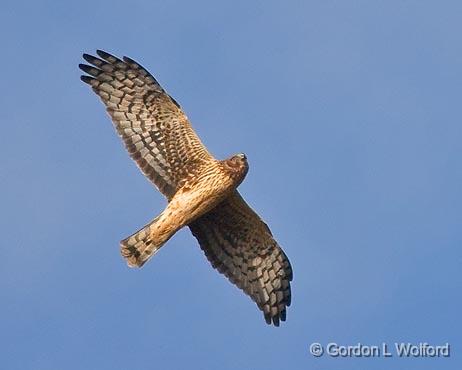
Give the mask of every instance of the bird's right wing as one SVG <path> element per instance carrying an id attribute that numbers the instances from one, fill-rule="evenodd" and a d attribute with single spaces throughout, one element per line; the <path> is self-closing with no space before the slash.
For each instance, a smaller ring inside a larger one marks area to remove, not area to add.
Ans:
<path id="1" fill-rule="evenodd" d="M 80 68 L 89 75 L 81 76 L 82 81 L 90 85 L 105 105 L 117 131 L 123 140 L 130 155 L 136 162 L 141 171 L 153 182 L 169 200 L 178 188 L 180 182 L 191 172 L 200 168 L 202 163 L 209 161 L 213 159 L 192 128 L 186 116 L 178 105 L 162 88 L 152 75 L 138 63 L 127 57 L 122 60 L 105 52 L 97 50 L 98 58 L 84 53 L 83 58 L 92 65 L 80 64 Z"/>
<path id="2" fill-rule="evenodd" d="M 292 280 L 292 270 L 288 258 L 273 238 L 269 228 L 247 204 L 236 190 L 232 195 L 211 211 L 196 220 L 189 226 L 211 264 L 215 268 L 252 298 L 263 313 L 268 324 L 279 325 L 279 321 L 286 321 L 286 307 L 290 305 L 291 299 L 290 281 Z"/>

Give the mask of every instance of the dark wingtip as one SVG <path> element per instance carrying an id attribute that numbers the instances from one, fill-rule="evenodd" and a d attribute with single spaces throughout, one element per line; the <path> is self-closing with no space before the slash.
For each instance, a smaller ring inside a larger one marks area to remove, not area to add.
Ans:
<path id="1" fill-rule="evenodd" d="M 96 77 L 101 74 L 101 70 L 98 69 L 92 66 L 91 66 L 84 64 L 79 64 L 79 68 L 83 71 L 94 77 Z"/>
<path id="2" fill-rule="evenodd" d="M 90 67 L 91 69 L 91 67 L 85 64 L 80 63 L 78 66 L 79 66 L 79 70 L 80 69 L 83 71 L 88 73 L 87 71 Z"/>
<path id="3" fill-rule="evenodd" d="M 95 79 L 91 77 L 86 75 L 81 75 L 80 78 L 83 82 L 91 85 L 91 82 Z"/>
<path id="4" fill-rule="evenodd" d="M 123 60 L 127 63 L 132 64 L 134 64 L 138 66 L 140 65 L 135 61 L 129 57 L 125 56 L 123 56 Z"/>
<path id="5" fill-rule="evenodd" d="M 98 49 L 96 52 L 99 57 L 100 57 L 107 62 L 113 64 L 117 63 L 122 62 L 120 59 L 102 50 Z"/>
<path id="6" fill-rule="evenodd" d="M 89 54 L 84 53 L 82 56 L 87 62 L 92 63 L 95 59 L 95 57 Z"/>
<path id="7" fill-rule="evenodd" d="M 269 314 L 264 314 L 264 316 L 265 320 L 268 325 L 274 325 L 275 327 L 279 327 L 281 322 L 286 321 L 286 311 L 284 308 L 284 310 L 280 312 L 277 316 L 272 316 Z"/>
<path id="8" fill-rule="evenodd" d="M 99 56 L 105 59 L 108 58 L 114 57 L 114 56 L 102 50 L 98 49 L 97 48 L 96 52 L 98 55 Z"/>

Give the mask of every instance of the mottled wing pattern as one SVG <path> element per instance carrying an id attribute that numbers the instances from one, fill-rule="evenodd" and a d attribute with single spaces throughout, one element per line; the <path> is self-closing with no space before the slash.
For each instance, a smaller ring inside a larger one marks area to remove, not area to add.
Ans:
<path id="1" fill-rule="evenodd" d="M 135 161 L 144 174 L 154 183 L 169 200 L 178 188 L 180 181 L 186 177 L 190 171 L 199 169 L 202 164 L 213 159 L 193 130 L 186 116 L 176 102 L 165 92 L 152 75 L 138 63 L 127 57 L 122 60 L 98 49 L 98 58 L 84 53 L 83 58 L 92 65 L 79 64 L 80 68 L 89 75 L 81 76 L 82 80 L 91 86 L 104 103 L 117 131 L 123 140 L 130 155 Z"/>
<path id="2" fill-rule="evenodd" d="M 272 236 L 268 227 L 260 218 L 247 204 L 236 190 L 231 196 L 214 209 L 189 225 L 193 234 L 198 240 L 200 245 L 211 264 L 220 272 L 252 298 L 263 312 L 267 323 L 278 326 L 280 320 L 285 321 L 286 317 L 286 307 L 290 305 L 291 299 L 290 281 L 292 280 L 292 271 L 289 260 Z"/>

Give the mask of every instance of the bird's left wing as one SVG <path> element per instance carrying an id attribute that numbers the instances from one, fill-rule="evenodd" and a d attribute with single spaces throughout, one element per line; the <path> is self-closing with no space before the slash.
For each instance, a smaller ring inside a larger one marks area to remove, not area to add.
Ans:
<path id="1" fill-rule="evenodd" d="M 78 66 L 89 75 L 81 76 L 82 81 L 90 85 L 96 94 L 100 97 L 112 119 L 116 130 L 123 140 L 130 155 L 144 174 L 151 180 L 169 200 L 181 185 L 181 182 L 204 164 L 213 159 L 192 128 L 188 119 L 179 106 L 163 89 L 152 75 L 138 63 L 127 57 L 120 59 L 103 51 L 97 50 L 99 58 L 84 53 L 83 58 L 91 65 L 82 64 Z"/>
<path id="2" fill-rule="evenodd" d="M 291 299 L 290 281 L 292 280 L 292 271 L 290 263 L 286 255 L 274 239 L 268 227 L 243 199 L 236 190 L 232 195 L 211 211 L 197 219 L 189 226 L 211 264 L 215 268 L 252 298 L 263 313 L 268 324 L 279 325 L 279 321 L 286 321 L 286 307 L 290 305 Z"/>

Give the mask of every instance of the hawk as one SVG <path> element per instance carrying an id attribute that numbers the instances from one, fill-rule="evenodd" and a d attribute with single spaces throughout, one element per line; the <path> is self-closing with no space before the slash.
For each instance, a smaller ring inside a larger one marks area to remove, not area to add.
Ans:
<path id="1" fill-rule="evenodd" d="M 103 102 L 130 155 L 144 174 L 168 200 L 166 209 L 144 227 L 121 242 L 121 253 L 130 267 L 141 267 L 181 228 L 188 226 L 213 267 L 226 276 L 230 281 L 249 295 L 263 313 L 267 323 L 277 325 L 286 319 L 286 309 L 291 303 L 290 283 L 292 279 L 292 270 L 289 260 L 273 237 L 269 228 L 244 200 L 236 189 L 249 171 L 245 154 L 237 154 L 225 160 L 217 160 L 208 151 L 194 131 L 187 117 L 174 99 L 168 95 L 153 76 L 138 63 L 126 56 L 121 59 L 97 49 L 97 57 L 83 53 L 83 57 L 90 65 L 80 63 L 79 67 L 87 74 L 81 76 L 81 80 L 90 86 Z"/>

